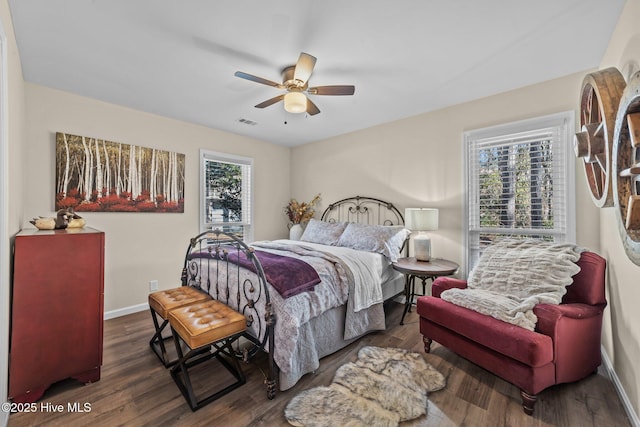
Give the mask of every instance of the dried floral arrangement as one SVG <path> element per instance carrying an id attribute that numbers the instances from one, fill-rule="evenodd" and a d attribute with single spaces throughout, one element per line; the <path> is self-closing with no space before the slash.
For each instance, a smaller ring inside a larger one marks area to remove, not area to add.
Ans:
<path id="1" fill-rule="evenodd" d="M 320 194 L 317 194 L 310 202 L 306 203 L 307 202 L 300 203 L 295 199 L 291 199 L 288 205 L 286 206 L 284 211 L 287 216 L 289 220 L 292 224 L 299 224 L 307 222 L 314 216 L 315 212 L 312 208 L 314 204 L 320 200 Z"/>

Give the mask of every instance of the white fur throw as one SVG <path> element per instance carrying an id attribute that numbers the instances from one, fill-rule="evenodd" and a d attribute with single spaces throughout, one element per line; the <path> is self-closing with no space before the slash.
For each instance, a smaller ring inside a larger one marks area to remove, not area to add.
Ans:
<path id="1" fill-rule="evenodd" d="M 568 285 L 573 283 L 572 276 L 578 273 L 580 269 L 577 263 L 583 250 L 571 244 L 558 244 L 532 240 L 505 239 L 485 249 L 477 264 L 469 276 L 467 289 L 450 289 L 442 292 L 441 298 L 452 303 L 518 326 L 533 331 L 538 320 L 533 311 L 534 306 L 541 303 L 554 304 L 560 303 Z"/>
<path id="2" fill-rule="evenodd" d="M 285 417 L 291 425 L 308 427 L 319 426 L 359 426 L 374 427 L 397 426 L 400 421 L 413 419 L 426 414 L 427 404 L 427 392 L 439 390 L 445 386 L 445 377 L 427 363 L 421 354 L 401 349 L 372 347 L 361 348 L 355 362 L 345 364 L 338 369 L 331 384 L 327 387 L 317 387 L 304 391 L 292 399 L 285 409 Z"/>

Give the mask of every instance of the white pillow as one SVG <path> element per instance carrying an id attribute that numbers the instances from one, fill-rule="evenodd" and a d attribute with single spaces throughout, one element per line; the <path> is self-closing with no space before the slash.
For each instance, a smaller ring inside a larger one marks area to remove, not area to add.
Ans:
<path id="1" fill-rule="evenodd" d="M 400 251 L 404 242 L 411 232 L 403 226 L 386 226 L 349 223 L 340 237 L 337 245 L 354 249 L 378 253 L 383 254 L 393 262 L 397 261 L 400 256 Z"/>
<path id="2" fill-rule="evenodd" d="M 300 239 L 302 241 L 313 243 L 316 243 L 335 246 L 337 243 L 341 235 L 347 226 L 347 222 L 326 222 L 314 219 L 311 219 L 308 223 Z"/>

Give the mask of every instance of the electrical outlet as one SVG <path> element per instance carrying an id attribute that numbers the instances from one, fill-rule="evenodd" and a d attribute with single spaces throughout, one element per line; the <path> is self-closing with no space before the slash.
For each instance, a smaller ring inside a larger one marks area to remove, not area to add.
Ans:
<path id="1" fill-rule="evenodd" d="M 149 283 L 149 290 L 150 292 L 157 291 L 158 289 L 158 280 L 150 280 Z"/>

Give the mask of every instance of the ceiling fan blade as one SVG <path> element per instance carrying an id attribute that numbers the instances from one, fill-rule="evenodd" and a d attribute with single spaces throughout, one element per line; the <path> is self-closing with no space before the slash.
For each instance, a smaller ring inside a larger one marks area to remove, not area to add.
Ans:
<path id="1" fill-rule="evenodd" d="M 320 111 L 318 107 L 307 97 L 307 115 L 308 113 L 311 117 L 312 116 L 317 114 L 321 112 Z"/>
<path id="2" fill-rule="evenodd" d="M 284 94 L 280 95 L 262 102 L 256 105 L 255 104 L 255 108 L 264 108 L 274 104 L 284 99 Z"/>
<path id="3" fill-rule="evenodd" d="M 309 88 L 307 92 L 314 95 L 353 95 L 355 91 L 355 86 L 351 85 L 331 85 L 329 86 L 321 86 Z"/>
<path id="4" fill-rule="evenodd" d="M 256 76 L 246 73 L 239 71 L 237 71 L 233 74 L 237 77 L 252 81 L 258 83 L 274 87 L 281 89 L 285 88 L 282 84 L 278 83 Z"/>
<path id="5" fill-rule="evenodd" d="M 302 51 L 295 67 L 294 75 L 294 79 L 306 83 L 310 77 L 312 73 L 317 59 L 313 56 L 303 52 Z"/>

